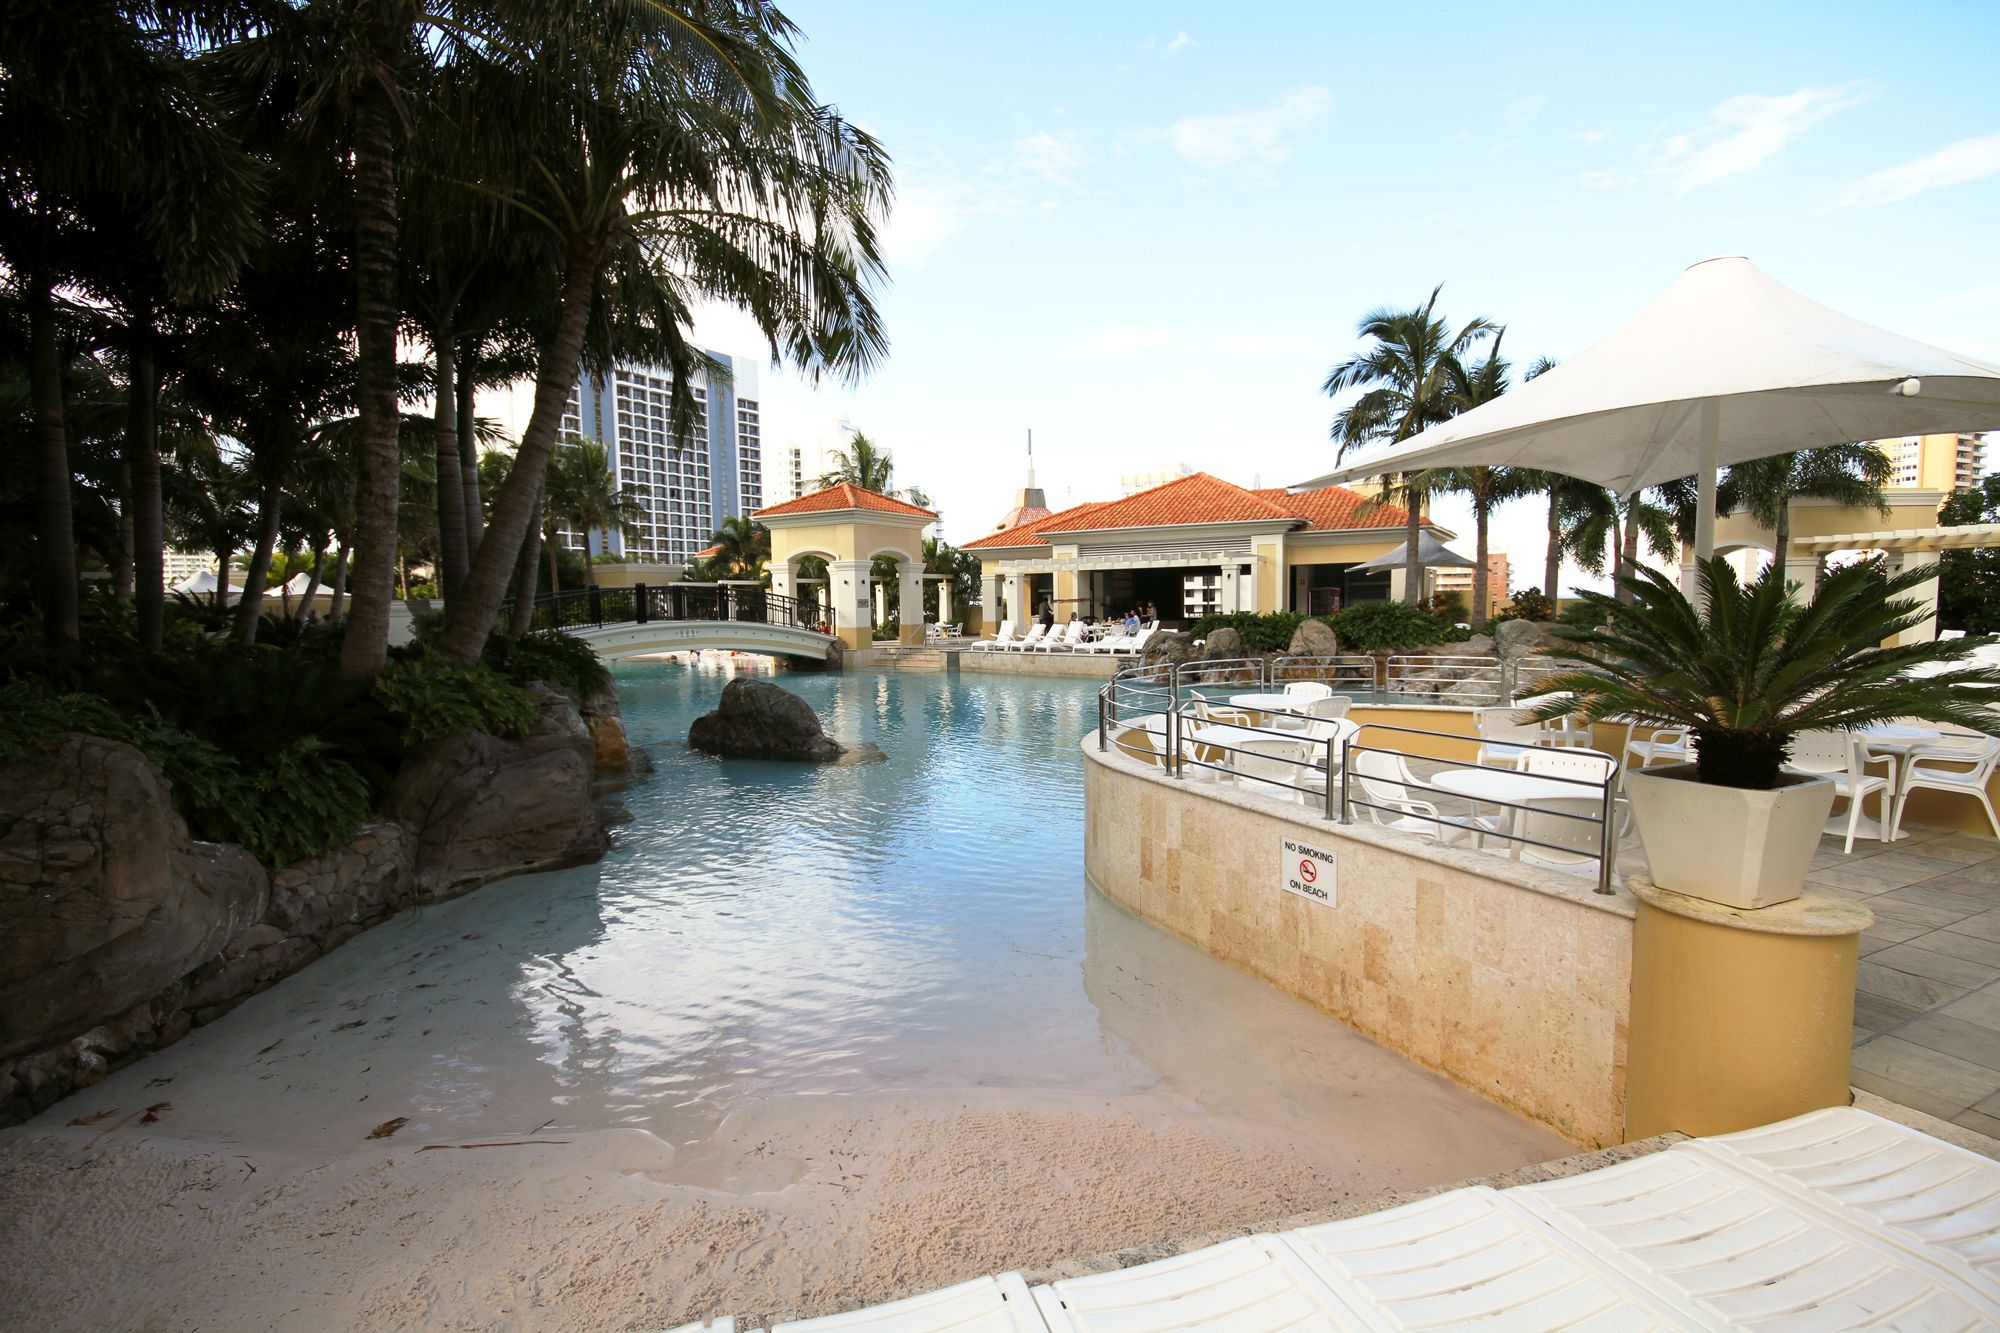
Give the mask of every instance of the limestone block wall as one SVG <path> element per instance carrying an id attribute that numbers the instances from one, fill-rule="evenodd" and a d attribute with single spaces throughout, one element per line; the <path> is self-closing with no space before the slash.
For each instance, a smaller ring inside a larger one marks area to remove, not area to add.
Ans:
<path id="1" fill-rule="evenodd" d="M 1521 866 L 1487 854 L 1444 848 L 1404 833 L 1328 822 L 1297 804 L 1167 777 L 1160 769 L 1120 754 L 1097 752 L 1094 734 L 1085 741 L 1086 870 L 1098 889 L 1151 921 L 1323 1010 L 1378 1042 L 1587 1147 L 1623 1142 L 1634 901 L 1628 894 L 1597 895 L 1592 880 Z M 1331 906 L 1311 901 L 1280 888 L 1288 837 L 1333 855 Z"/>
<path id="2" fill-rule="evenodd" d="M 1118 671 L 1133 664 L 1132 657 L 1116 658 L 1108 654 L 1036 653 L 1017 651 L 968 650 L 949 651 L 952 670 L 1050 677 L 1108 679 Z"/>

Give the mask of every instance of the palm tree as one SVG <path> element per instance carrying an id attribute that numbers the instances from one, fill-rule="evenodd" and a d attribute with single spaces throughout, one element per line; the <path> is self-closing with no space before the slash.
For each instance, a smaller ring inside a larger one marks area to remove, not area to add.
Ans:
<path id="1" fill-rule="evenodd" d="M 1773 530 L 1774 563 L 1784 566 L 1790 545 L 1790 502 L 1796 498 L 1815 498 L 1853 507 L 1871 507 L 1884 516 L 1890 512 L 1881 490 L 1894 471 L 1887 455 L 1870 444 L 1848 443 L 1758 459 L 1730 467 L 1717 488 L 1717 511 L 1725 515 L 1742 509 L 1761 525 Z"/>
<path id="2" fill-rule="evenodd" d="M 847 447 L 829 451 L 830 468 L 817 479 L 816 485 L 822 488 L 845 484 L 886 495 L 894 494 L 893 487 L 894 464 L 890 452 L 878 446 L 858 429 L 852 429 Z"/>
<path id="3" fill-rule="evenodd" d="M 1489 616 L 1491 593 L 1488 566 L 1492 514 L 1503 502 L 1542 490 L 1540 474 L 1527 469 L 1478 465 L 1428 470 L 1426 486 L 1434 494 L 1464 494 L 1470 501 L 1475 523 L 1475 564 L 1473 576 L 1471 619 L 1474 630 L 1481 628 Z M 1447 364 L 1453 416 L 1498 398 L 1506 391 L 1509 365 L 1500 355 L 1504 329 L 1496 332 L 1486 358 L 1471 366 L 1456 358 Z"/>
<path id="4" fill-rule="evenodd" d="M 746 516 L 731 516 L 725 518 L 710 540 L 718 549 L 711 562 L 716 567 L 738 577 L 758 577 L 773 554 L 769 530 Z"/>
<path id="5" fill-rule="evenodd" d="M 1330 433 L 1338 445 L 1338 458 L 1363 445 L 1403 441 L 1451 416 L 1451 369 L 1473 345 L 1494 331 L 1494 324 L 1482 318 L 1471 320 L 1454 334 L 1435 310 L 1441 283 L 1422 306 L 1408 310 L 1380 308 L 1365 315 L 1357 332 L 1368 344 L 1361 352 L 1331 368 L 1321 388 L 1331 397 L 1359 387 L 1362 395 L 1336 415 Z M 1405 600 L 1415 606 L 1423 594 L 1419 547 L 1423 486 L 1407 476 L 1399 483 L 1408 513 L 1406 521 Z"/>
<path id="6" fill-rule="evenodd" d="M 595 439 L 584 437 L 560 451 L 559 461 L 551 466 L 544 507 L 545 523 L 565 522 L 584 535 L 586 584 L 597 585 L 590 550 L 590 537 L 602 534 L 601 546 L 608 546 L 609 534 L 614 528 L 629 538 L 647 515 L 645 487 L 620 484 L 614 480 L 607 448 Z"/>
<path id="7" fill-rule="evenodd" d="M 693 419 L 691 313 L 701 300 L 720 299 L 752 315 L 775 353 L 813 376 L 859 377 L 887 345 L 869 289 L 883 273 L 875 229 L 891 191 L 887 159 L 873 139 L 816 98 L 789 48 L 795 29 L 769 4 L 682 6 L 630 2 L 585 7 L 520 5 L 521 30 L 502 47 L 526 58 L 482 65 L 472 98 L 507 135 L 480 178 L 482 189 L 541 228 L 561 273 L 529 421 L 483 540 L 436 648 L 446 658 L 470 665 L 480 657 L 528 530 L 593 318 L 608 292 L 627 308 L 651 311 L 672 373 L 677 431 Z"/>
<path id="8" fill-rule="evenodd" d="M 135 237 L 155 280 L 146 285 L 173 296 L 207 295 L 224 287 L 256 236 L 259 171 L 251 158 L 227 132 L 174 37 L 180 7 L 98 0 L 33 0 L 10 6 L 0 37 L 0 123 L 0 256 L 27 313 L 39 595 L 45 646 L 65 656 L 78 646 L 77 579 L 62 383 L 65 356 L 58 336 L 58 288 L 77 286 L 109 298 L 100 263 L 107 253 Z M 142 553 L 139 596 L 148 634 L 156 638 L 158 552 Z M 135 485 L 142 487 L 140 522 L 149 532 L 157 514 L 156 465 L 134 456 Z M 135 447 L 148 443 L 151 385 L 134 396 Z M 133 330 L 150 328 L 151 309 L 125 310 Z M 142 351 L 137 367 L 142 377 L 151 369 Z"/>

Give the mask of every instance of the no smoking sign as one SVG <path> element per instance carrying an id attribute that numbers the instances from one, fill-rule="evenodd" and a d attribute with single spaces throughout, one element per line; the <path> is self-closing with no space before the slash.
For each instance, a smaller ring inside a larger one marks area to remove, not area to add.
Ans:
<path id="1" fill-rule="evenodd" d="M 1283 891 L 1324 906 L 1334 906 L 1336 902 L 1336 863 L 1334 853 L 1285 836 L 1281 841 L 1279 885 Z"/>

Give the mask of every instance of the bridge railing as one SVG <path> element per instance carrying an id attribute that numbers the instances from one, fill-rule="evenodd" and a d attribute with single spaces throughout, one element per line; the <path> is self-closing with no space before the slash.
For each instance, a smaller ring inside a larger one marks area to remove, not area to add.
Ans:
<path id="1" fill-rule="evenodd" d="M 537 595 L 530 627 L 572 629 L 671 621 L 728 621 L 786 626 L 828 634 L 835 632 L 832 610 L 812 600 L 778 595 L 756 586 L 670 583 L 616 588 L 591 587 Z M 506 604 L 499 619 L 504 623 L 511 612 L 511 604 Z"/>

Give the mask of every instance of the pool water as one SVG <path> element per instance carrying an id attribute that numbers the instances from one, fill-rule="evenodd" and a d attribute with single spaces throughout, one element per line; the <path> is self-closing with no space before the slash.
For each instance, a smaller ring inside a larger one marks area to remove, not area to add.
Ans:
<path id="1" fill-rule="evenodd" d="M 876 1094 L 1149 1096 L 1194 1115 L 1226 1116 L 1299 1139 L 1334 1157 L 1434 1142 L 1442 1123 L 1531 1159 L 1552 1152 L 1547 1134 L 1362 1040 L 1326 1016 L 1129 914 L 1088 887 L 1082 868 L 1082 739 L 1095 723 L 1095 683 L 981 674 L 779 675 L 818 711 L 831 735 L 880 747 L 880 762 L 820 766 L 719 759 L 688 750 L 684 735 L 736 671 L 769 672 L 762 659 L 711 655 L 703 665 L 648 661 L 615 668 L 629 738 L 656 767 L 616 797 L 627 812 L 599 864 L 505 880 L 453 901 L 399 915 L 92 1093 L 94 1099 L 135 1078 L 171 1082 L 177 1127 L 227 1141 L 288 1141 L 301 1148 L 361 1142 L 378 1122 L 407 1117 L 406 1137 L 601 1129 L 644 1129 L 692 1160 L 730 1114 L 774 1099 Z"/>

